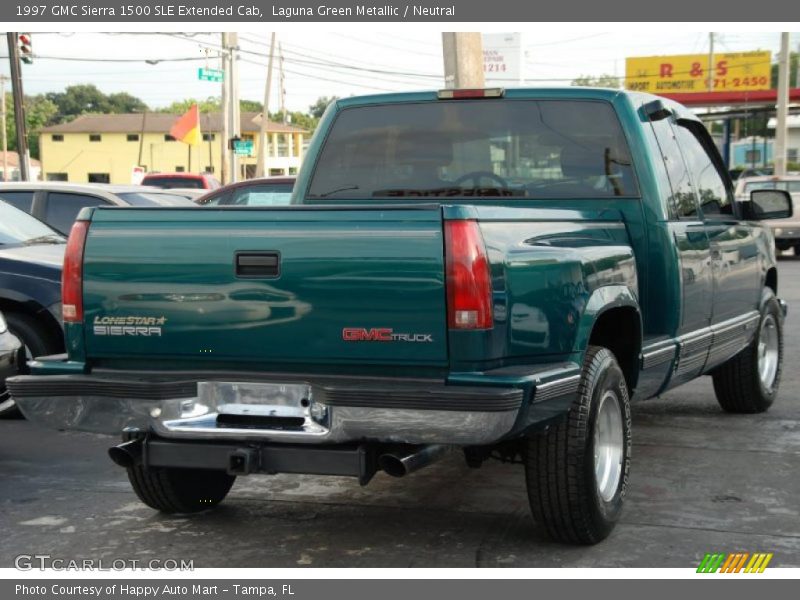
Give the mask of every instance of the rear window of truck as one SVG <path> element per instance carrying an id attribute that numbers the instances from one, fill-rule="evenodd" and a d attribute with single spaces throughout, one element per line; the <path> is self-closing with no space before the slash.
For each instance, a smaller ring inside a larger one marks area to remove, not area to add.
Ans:
<path id="1" fill-rule="evenodd" d="M 638 195 L 630 152 L 615 111 L 610 104 L 600 101 L 532 100 L 490 100 L 482 99 L 379 105 L 344 109 L 336 118 L 321 151 L 307 193 L 308 199 L 428 197 L 544 198 L 601 198 Z"/>

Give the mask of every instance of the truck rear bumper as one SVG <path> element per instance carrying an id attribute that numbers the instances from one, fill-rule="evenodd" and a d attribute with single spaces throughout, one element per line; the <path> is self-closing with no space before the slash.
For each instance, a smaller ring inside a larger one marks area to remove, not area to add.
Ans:
<path id="1" fill-rule="evenodd" d="M 538 387 L 521 385 L 507 377 L 472 379 L 465 385 L 448 385 L 436 380 L 343 377 L 305 380 L 297 376 L 246 377 L 242 374 L 205 374 L 160 374 L 154 379 L 152 373 L 146 378 L 112 372 L 91 374 L 19 376 L 9 379 L 9 389 L 27 419 L 50 427 L 114 434 L 132 430 L 152 432 L 161 438 L 207 440 L 243 440 L 297 444 L 333 444 L 364 441 L 416 444 L 484 445 L 500 441 L 523 421 L 530 425 L 529 406 L 533 397 L 552 408 L 541 412 L 552 416 L 554 402 L 567 407 L 576 390 L 579 378 L 571 363 L 564 363 L 563 368 L 544 368 L 524 380 L 538 383 Z"/>

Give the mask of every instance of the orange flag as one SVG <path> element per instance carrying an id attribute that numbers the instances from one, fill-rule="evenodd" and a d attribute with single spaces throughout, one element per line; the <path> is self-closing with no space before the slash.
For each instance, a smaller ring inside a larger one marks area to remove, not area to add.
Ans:
<path id="1" fill-rule="evenodd" d="M 196 145 L 201 143 L 202 139 L 199 118 L 199 110 L 197 104 L 193 104 L 190 109 L 175 122 L 168 133 L 176 139 L 190 145 Z"/>

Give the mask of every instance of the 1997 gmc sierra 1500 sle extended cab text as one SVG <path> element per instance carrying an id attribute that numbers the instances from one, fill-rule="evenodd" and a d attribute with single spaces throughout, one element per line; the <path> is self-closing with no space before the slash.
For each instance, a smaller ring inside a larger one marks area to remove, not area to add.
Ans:
<path id="1" fill-rule="evenodd" d="M 685 108 L 653 96 L 609 90 L 571 89 L 463 90 L 350 98 L 332 103 L 318 127 L 288 207 L 183 209 L 85 208 L 70 235 L 64 266 L 63 308 L 68 356 L 41 357 L 30 365 L 30 374 L 9 379 L 9 388 L 27 418 L 53 427 L 122 434 L 124 443 L 109 450 L 144 503 L 166 512 L 197 512 L 223 500 L 237 476 L 258 472 L 351 475 L 365 485 L 378 470 L 400 477 L 458 447 L 473 467 L 492 456 L 523 462 L 532 514 L 555 539 L 592 544 L 607 536 L 620 516 L 631 463 L 631 398 L 646 399 L 704 374 L 710 374 L 722 409 L 744 413 L 764 412 L 774 400 L 780 380 L 784 305 L 779 299 L 773 236 L 758 220 L 791 215 L 788 193 L 764 189 L 737 204 L 719 156 L 702 124 Z"/>

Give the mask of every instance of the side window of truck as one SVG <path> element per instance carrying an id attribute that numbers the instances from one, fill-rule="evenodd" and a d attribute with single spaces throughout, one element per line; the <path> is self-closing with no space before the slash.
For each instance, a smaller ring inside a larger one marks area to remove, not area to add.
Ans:
<path id="1" fill-rule="evenodd" d="M 712 149 L 706 145 L 712 143 L 705 133 L 698 129 L 703 127 L 700 123 L 679 121 L 675 128 L 677 138 L 683 152 L 692 175 L 704 217 L 708 219 L 729 219 L 733 214 L 733 202 L 731 191 L 726 183 L 717 163 L 712 156 Z"/>
<path id="2" fill-rule="evenodd" d="M 662 154 L 662 158 L 666 168 L 672 191 L 668 204 L 671 218 L 676 219 L 699 219 L 698 206 L 687 167 L 678 144 L 673 127 L 668 119 L 663 119 L 651 123 Z"/>

